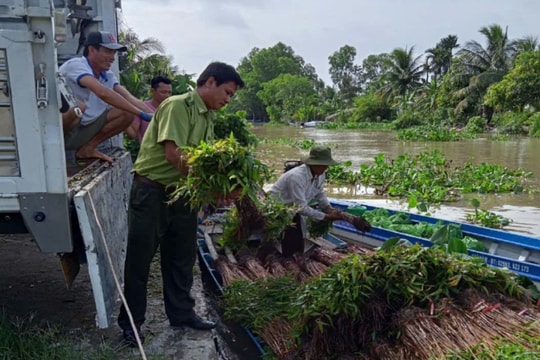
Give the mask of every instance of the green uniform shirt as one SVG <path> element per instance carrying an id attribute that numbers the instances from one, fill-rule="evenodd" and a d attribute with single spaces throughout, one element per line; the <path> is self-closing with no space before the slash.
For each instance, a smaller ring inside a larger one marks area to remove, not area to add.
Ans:
<path id="1" fill-rule="evenodd" d="M 135 172 L 167 186 L 176 184 L 181 176 L 177 168 L 166 160 L 164 142 L 168 140 L 173 141 L 178 147 L 191 146 L 197 146 L 202 141 L 208 142 L 214 139 L 214 121 L 215 115 L 213 111 L 208 110 L 202 99 L 196 91 L 193 91 L 182 95 L 172 96 L 163 101 L 155 113 L 149 125 L 142 142 L 138 156 L 134 165 Z"/>

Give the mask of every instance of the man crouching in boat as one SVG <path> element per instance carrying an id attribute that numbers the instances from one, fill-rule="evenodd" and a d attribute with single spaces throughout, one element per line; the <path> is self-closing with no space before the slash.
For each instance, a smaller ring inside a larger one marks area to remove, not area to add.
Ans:
<path id="1" fill-rule="evenodd" d="M 331 157 L 331 148 L 324 146 L 314 146 L 311 150 L 308 157 L 303 160 L 303 164 L 283 173 L 267 193 L 287 205 L 295 205 L 300 209 L 293 221 L 295 225 L 287 227 L 282 236 L 282 252 L 283 256 L 289 256 L 297 252 L 304 253 L 304 239 L 307 233 L 306 226 L 306 216 L 318 221 L 348 220 L 347 214 L 331 206 L 324 191 L 325 171 L 329 166 L 339 164 Z M 314 209 L 308 205 L 313 200 L 317 201 L 321 210 Z M 365 221 L 365 231 L 369 231 L 370 227 L 369 223 Z"/>

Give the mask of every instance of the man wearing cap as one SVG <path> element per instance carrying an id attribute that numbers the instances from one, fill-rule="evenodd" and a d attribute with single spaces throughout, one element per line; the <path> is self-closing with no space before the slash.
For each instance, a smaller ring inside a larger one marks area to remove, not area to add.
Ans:
<path id="1" fill-rule="evenodd" d="M 119 44 L 112 33 L 101 31 L 88 33 L 85 45 L 83 56 L 70 59 L 59 68 L 60 75 L 64 77 L 68 86 L 79 103 L 82 114 L 80 118 L 72 108 L 62 114 L 65 149 L 70 150 L 76 150 L 76 159 L 99 159 L 112 162 L 112 158 L 97 150 L 97 146 L 102 142 L 123 131 L 130 125 L 134 115 L 150 120 L 152 116 L 151 111 L 144 103 L 129 93 L 119 82 L 116 76 L 110 69 L 115 59 L 116 51 L 127 51 L 127 47 Z"/>
<path id="2" fill-rule="evenodd" d="M 309 156 L 303 160 L 303 164 L 283 173 L 267 193 L 287 205 L 295 205 L 300 209 L 293 222 L 301 226 L 290 226 L 284 232 L 282 240 L 282 255 L 289 256 L 297 252 L 303 253 L 304 249 L 304 240 L 306 232 L 306 224 L 305 217 L 309 217 L 318 221 L 324 220 L 331 221 L 344 219 L 343 212 L 333 209 L 328 200 L 324 190 L 325 172 L 329 166 L 339 164 L 331 157 L 331 148 L 324 146 L 314 146 L 310 151 Z M 316 200 L 323 211 L 312 208 L 308 205 L 312 200 Z"/>

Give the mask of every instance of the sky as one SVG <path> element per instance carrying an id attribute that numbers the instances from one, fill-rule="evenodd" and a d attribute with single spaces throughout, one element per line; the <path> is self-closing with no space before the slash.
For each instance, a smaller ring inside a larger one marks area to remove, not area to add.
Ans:
<path id="1" fill-rule="evenodd" d="M 481 27 L 497 24 L 508 28 L 509 39 L 515 39 L 531 35 L 540 37 L 540 0 L 224 0 L 127 0 L 122 2 L 123 23 L 143 39 L 151 37 L 159 39 L 165 47 L 165 52 L 180 70 L 197 76 L 211 61 L 222 61 L 235 66 L 255 47 L 261 49 L 271 47 L 280 42 L 289 46 L 308 63 L 314 66 L 318 75 L 327 85 L 332 85 L 328 71 L 328 57 L 345 45 L 353 46 L 357 52 L 355 63 L 361 65 L 364 58 L 371 54 L 388 53 L 397 48 L 409 48 L 414 46 L 415 54 L 420 55 L 448 35 L 457 35 L 460 46 L 473 39 L 483 45 L 485 38 L 479 31 Z"/>

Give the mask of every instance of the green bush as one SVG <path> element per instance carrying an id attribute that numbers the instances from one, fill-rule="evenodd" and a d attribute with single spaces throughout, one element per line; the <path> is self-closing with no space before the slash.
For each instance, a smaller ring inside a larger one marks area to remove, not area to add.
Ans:
<path id="1" fill-rule="evenodd" d="M 387 104 L 383 97 L 374 93 L 369 93 L 355 99 L 355 103 L 356 107 L 353 112 L 352 119 L 356 122 L 378 122 L 391 119 L 392 117 L 392 110 Z"/>
<path id="2" fill-rule="evenodd" d="M 422 125 L 424 124 L 418 112 L 408 109 L 399 114 L 396 119 L 393 123 L 396 129 L 404 129 L 416 126 Z"/>
<path id="3" fill-rule="evenodd" d="M 540 112 L 536 112 L 538 113 L 533 114 L 529 119 L 530 124 L 529 131 L 529 136 L 534 137 L 540 137 Z"/>
<path id="4" fill-rule="evenodd" d="M 240 145 L 245 146 L 257 145 L 257 139 L 255 135 L 250 132 L 251 124 L 246 119 L 246 115 L 245 111 L 239 111 L 234 114 L 226 113 L 223 111 L 218 111 L 216 117 L 214 130 L 216 139 L 226 139 L 232 133 Z"/>
<path id="5" fill-rule="evenodd" d="M 469 119 L 465 128 L 465 131 L 472 133 L 482 133 L 484 132 L 487 121 L 486 119 L 480 116 L 474 116 Z"/>
<path id="6" fill-rule="evenodd" d="M 510 112 L 510 111 L 499 115 L 497 120 L 497 124 L 499 128 L 499 133 L 513 135 L 527 135 L 526 125 L 529 114 L 521 112 Z"/>

